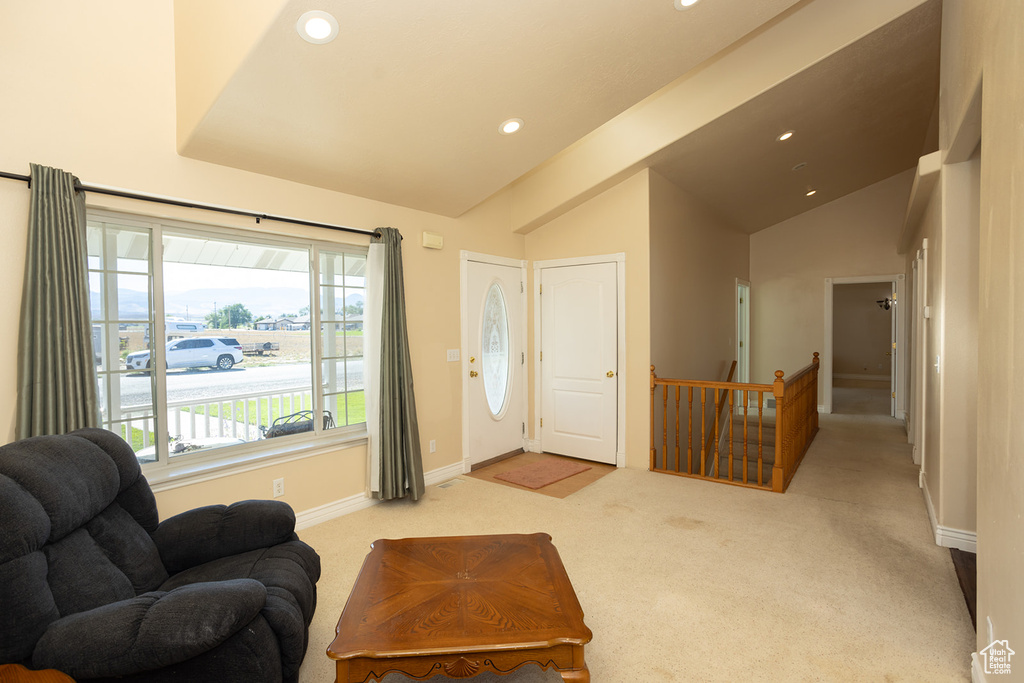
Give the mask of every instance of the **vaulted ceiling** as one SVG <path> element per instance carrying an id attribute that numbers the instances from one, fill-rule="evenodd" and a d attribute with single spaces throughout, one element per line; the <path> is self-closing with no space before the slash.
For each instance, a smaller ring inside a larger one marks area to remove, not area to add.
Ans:
<path id="1" fill-rule="evenodd" d="M 338 19 L 339 37 L 324 46 L 307 42 L 296 33 L 296 20 L 311 7 L 307 0 L 254 0 L 244 20 L 224 40 L 217 28 L 231 29 L 234 5 L 220 0 L 178 0 L 175 5 L 179 152 L 186 156 L 449 216 L 461 214 L 766 23 L 809 0 L 704 0 L 680 12 L 671 0 L 558 0 L 524 0 L 514 3 L 449 0 L 420 3 L 372 0 L 325 0 L 315 4 Z M 750 233 L 809 208 L 801 186 L 815 185 L 846 193 L 911 167 L 936 137 L 933 118 L 938 92 L 939 0 L 932 0 L 651 156 L 647 165 L 702 199 L 739 228 Z M 499 123 L 515 116 L 525 123 L 516 135 L 500 135 Z M 788 143 L 775 142 L 775 135 L 790 128 L 799 131 Z"/>

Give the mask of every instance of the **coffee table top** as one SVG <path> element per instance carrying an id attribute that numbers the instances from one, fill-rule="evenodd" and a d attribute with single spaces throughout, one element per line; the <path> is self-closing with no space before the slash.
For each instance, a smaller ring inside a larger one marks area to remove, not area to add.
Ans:
<path id="1" fill-rule="evenodd" d="M 583 612 L 549 534 L 530 534 L 417 538 L 375 541 L 363 564 L 337 626 L 337 636 L 326 652 L 334 660 L 362 657 L 391 657 L 549 647 L 560 644 L 583 645 L 590 641 L 593 635 L 583 621 Z"/>

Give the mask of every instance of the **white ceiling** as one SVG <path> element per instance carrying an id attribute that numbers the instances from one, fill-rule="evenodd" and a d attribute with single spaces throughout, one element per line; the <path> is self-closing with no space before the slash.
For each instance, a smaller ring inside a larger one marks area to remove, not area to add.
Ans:
<path id="1" fill-rule="evenodd" d="M 290 0 L 235 70 L 193 130 L 184 132 L 182 155 L 449 216 L 460 215 L 582 137 L 796 4 L 798 0 L 705 0 L 684 12 L 674 9 L 672 0 L 520 0 L 514 3 L 454 0 L 413 3 L 394 0 L 321 0 L 315 7 L 333 13 L 341 26 L 339 38 L 327 45 L 308 44 L 295 33 L 296 19 L 311 6 L 307 0 Z M 664 150 L 652 163 L 657 171 L 700 197 L 743 230 L 752 231 L 809 208 L 807 204 L 778 202 L 784 183 L 798 177 L 787 169 L 798 161 L 807 161 L 822 199 L 857 189 L 913 165 L 922 152 L 937 95 L 939 0 L 934 0 L 868 37 Z M 800 130 L 782 159 L 769 143 L 780 126 Z M 497 134 L 499 124 L 510 116 L 525 119 L 523 131 L 510 137 Z M 748 216 L 728 210 L 741 202 L 763 206 Z M 877 161 L 867 158 L 867 148 L 885 151 Z M 866 134 L 889 130 L 868 146 Z M 179 79 L 179 98 L 190 86 Z"/>

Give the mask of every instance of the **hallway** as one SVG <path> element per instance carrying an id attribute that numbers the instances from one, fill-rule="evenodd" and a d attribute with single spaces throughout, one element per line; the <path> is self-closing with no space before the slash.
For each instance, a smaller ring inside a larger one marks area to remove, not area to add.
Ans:
<path id="1" fill-rule="evenodd" d="M 834 379 L 833 384 L 833 414 L 856 415 L 880 415 L 891 416 L 890 393 L 890 385 L 888 381 Z"/>

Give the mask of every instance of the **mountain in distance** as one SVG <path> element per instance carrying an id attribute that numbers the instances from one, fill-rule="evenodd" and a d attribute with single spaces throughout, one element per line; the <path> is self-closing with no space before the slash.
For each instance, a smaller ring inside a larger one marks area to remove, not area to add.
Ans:
<path id="1" fill-rule="evenodd" d="M 167 293 L 165 297 L 165 316 L 203 321 L 207 315 L 213 312 L 215 303 L 218 308 L 235 303 L 241 303 L 257 318 L 265 316 L 295 315 L 301 309 L 308 306 L 309 297 L 306 290 L 299 288 L 270 288 L 249 287 L 236 289 L 222 288 L 209 288 Z M 127 289 L 118 289 L 118 319 L 145 320 L 149 318 L 148 296 L 146 292 Z M 361 290 L 350 292 L 345 300 L 347 306 L 365 302 L 365 297 Z M 90 297 L 94 317 L 99 317 L 100 305 L 100 292 L 91 290 Z"/>

